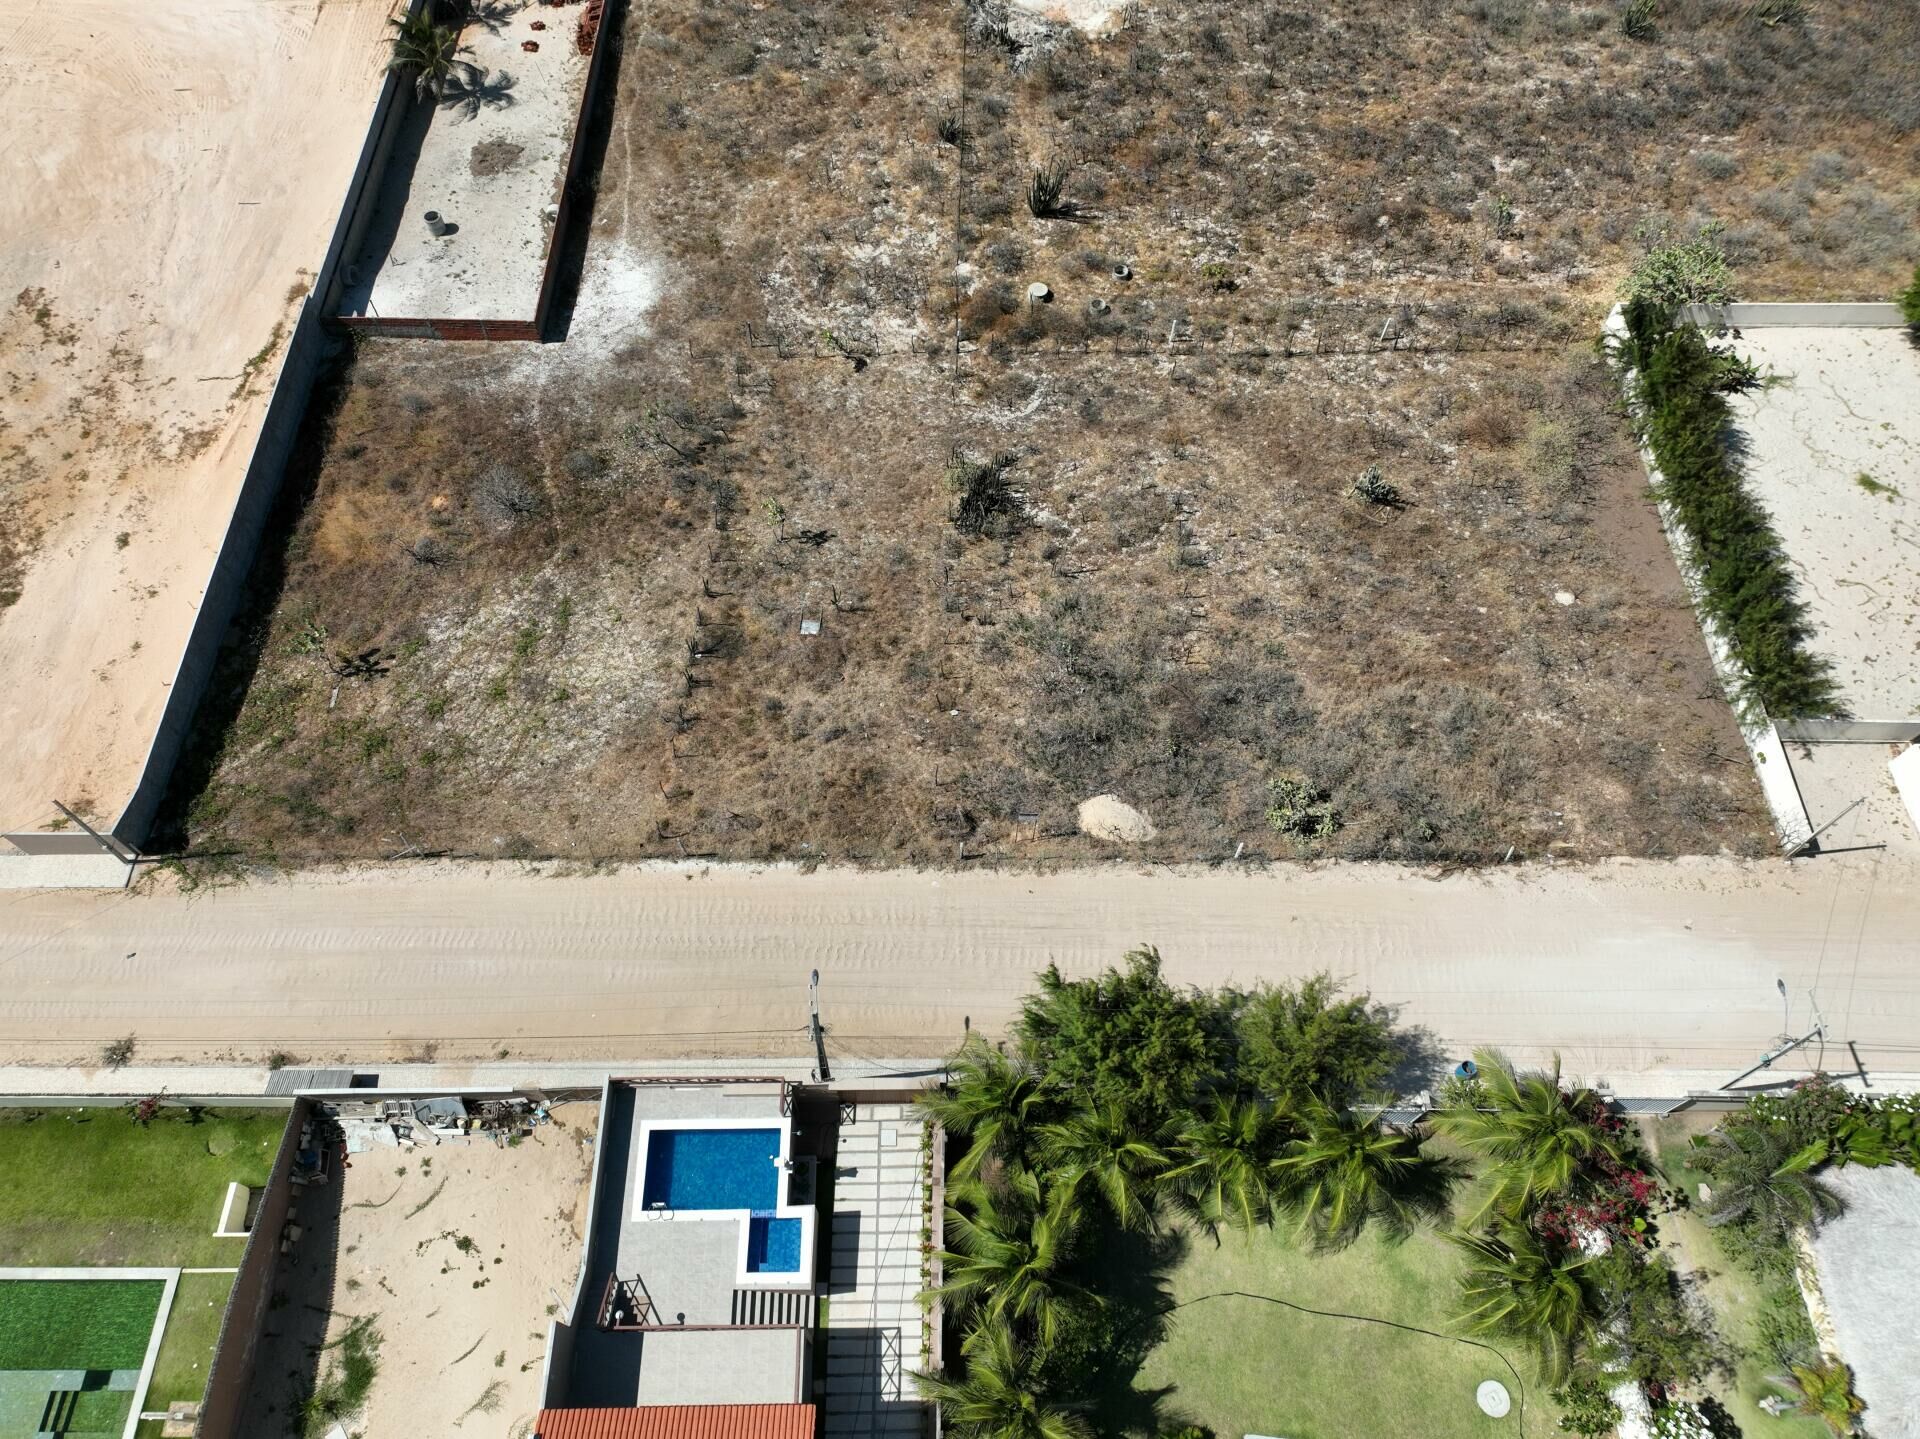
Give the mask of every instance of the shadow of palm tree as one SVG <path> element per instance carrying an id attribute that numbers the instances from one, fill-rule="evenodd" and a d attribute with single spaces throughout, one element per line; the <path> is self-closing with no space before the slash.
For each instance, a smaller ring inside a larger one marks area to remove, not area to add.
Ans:
<path id="1" fill-rule="evenodd" d="M 463 119 L 475 118 L 483 108 L 506 108 L 518 102 L 513 92 L 518 81 L 510 72 L 503 70 L 495 71 L 477 70 L 470 76 L 456 76 L 448 80 L 438 100 L 440 109 L 455 112 Z"/>
<path id="2" fill-rule="evenodd" d="M 1048 1363 L 1061 1374 L 1060 1391 L 1085 1396 L 1085 1414 L 1098 1434 L 1157 1433 L 1172 1417 L 1166 1403 L 1177 1386 L 1142 1388 L 1135 1381 L 1149 1353 L 1165 1339 L 1174 1299 L 1167 1278 L 1186 1256 L 1191 1240 L 1185 1228 L 1168 1228 L 1149 1233 L 1127 1232 L 1106 1221 L 1090 1226 L 1077 1265 L 1079 1279 L 1100 1293 L 1104 1313 L 1089 1328 L 1099 1342 L 1081 1347 L 1068 1342 Z"/>
<path id="3" fill-rule="evenodd" d="M 461 25 L 479 27 L 494 35 L 502 34 L 514 18 L 527 7 L 528 0 L 465 0 L 457 7 L 456 17 Z"/>

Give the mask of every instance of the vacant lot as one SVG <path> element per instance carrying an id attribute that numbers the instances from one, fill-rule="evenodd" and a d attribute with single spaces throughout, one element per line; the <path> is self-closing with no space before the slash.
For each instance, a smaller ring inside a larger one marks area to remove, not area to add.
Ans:
<path id="1" fill-rule="evenodd" d="M 537 1410 L 548 1320 L 568 1305 L 578 1276 L 598 1104 L 564 1104 L 526 1139 L 499 1148 L 481 1136 L 403 1151 L 377 1147 L 355 1156 L 333 1184 L 300 1197 L 301 1240 L 280 1262 L 242 1430 L 261 1439 L 319 1439 L 337 1418 L 366 1435 L 404 1434 L 428 1425 L 433 1433 L 528 1434 Z"/>
<path id="2" fill-rule="evenodd" d="M 1900 274 L 1917 193 L 1898 164 L 1920 115 L 1890 49 L 1913 15 L 1826 4 L 1807 25 L 1765 25 L 1736 5 L 1670 5 L 1654 41 L 1628 41 L 1613 9 L 1520 1 L 1323 8 L 1131 5 L 1095 36 L 996 5 L 697 6 L 670 0 L 631 13 L 580 299 L 560 346 L 363 345 L 322 410 L 283 525 L 172 808 L 171 840 L 291 859 L 404 852 L 837 858 L 861 861 L 1092 860 L 1116 848 L 1077 832 L 1080 802 L 1110 792 L 1147 816 L 1157 858 L 1253 854 L 1462 859 L 1755 849 L 1767 831 L 1590 339 L 1645 220 L 1725 220 L 1749 290 L 1768 296 L 1886 294 Z M 1030 182 L 1060 165 L 1052 219 L 1030 213 Z M 1373 465 L 1400 503 L 1368 505 L 1351 490 Z M 1294 801 L 1287 834 L 1269 826 L 1276 781 Z"/>

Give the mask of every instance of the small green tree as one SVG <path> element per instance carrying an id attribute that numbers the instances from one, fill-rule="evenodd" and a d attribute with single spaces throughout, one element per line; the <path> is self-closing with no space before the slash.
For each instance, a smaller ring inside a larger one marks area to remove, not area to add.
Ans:
<path id="1" fill-rule="evenodd" d="M 1770 1124 L 1743 1114 L 1694 1141 L 1693 1162 L 1711 1181 L 1713 1198 L 1702 1216 L 1710 1226 L 1740 1223 L 1768 1236 L 1783 1237 L 1798 1226 L 1815 1226 L 1843 1211 L 1845 1201 L 1814 1172 L 1828 1159 L 1828 1141 L 1819 1138 L 1796 1149 L 1797 1136 L 1787 1124 Z"/>
<path id="2" fill-rule="evenodd" d="M 1917 339 L 1920 339 L 1920 266 L 1916 266 L 1912 281 L 1897 297 L 1903 318 Z"/>
<path id="3" fill-rule="evenodd" d="M 1024 1166 L 1029 1136 L 1037 1120 L 1039 1101 L 1038 1081 L 1032 1069 L 1024 1060 L 1002 1054 L 976 1036 L 950 1061 L 946 1085 L 922 1091 L 918 1101 L 921 1107 L 950 1133 L 971 1141 L 968 1149 L 955 1167 L 956 1177 L 976 1176 L 990 1158 Z"/>
<path id="4" fill-rule="evenodd" d="M 1612 1433 L 1623 1417 L 1623 1412 L 1602 1384 L 1590 1377 L 1571 1381 L 1565 1388 L 1552 1391 L 1550 1397 L 1563 1410 L 1558 1427 L 1564 1432 L 1576 1434 L 1592 1439 Z"/>
<path id="5" fill-rule="evenodd" d="M 1844 1439 L 1855 1432 L 1857 1419 L 1866 1407 L 1851 1388 L 1851 1370 L 1843 1363 L 1822 1361 L 1813 1364 L 1792 1366 L 1788 1375 L 1775 1377 L 1775 1382 L 1788 1391 L 1795 1401 L 1792 1412 L 1820 1420 L 1837 1439 Z"/>
<path id="6" fill-rule="evenodd" d="M 1513 1338 L 1533 1345 L 1548 1379 L 1558 1381 L 1568 1374 L 1575 1351 L 1596 1333 L 1603 1300 L 1591 1258 L 1580 1253 L 1558 1251 L 1519 1220 L 1502 1218 L 1492 1231 L 1451 1236 L 1469 1257 L 1462 1283 L 1466 1304 L 1459 1322 L 1473 1336 Z"/>
<path id="7" fill-rule="evenodd" d="M 1398 1053 L 1389 1012 L 1366 995 L 1342 996 L 1334 977 L 1323 971 L 1294 983 L 1264 986 L 1247 996 L 1238 1013 L 1240 1077 L 1261 1093 L 1282 1104 L 1302 1105 L 1315 1096 L 1339 1109 L 1386 1078 Z"/>
<path id="8" fill-rule="evenodd" d="M 1315 1102 L 1303 1115 L 1307 1133 L 1292 1142 L 1273 1166 L 1278 1185 L 1299 1215 L 1299 1228 L 1321 1248 L 1339 1248 L 1357 1237 L 1368 1224 L 1378 1225 L 1390 1239 L 1404 1238 L 1422 1217 L 1436 1217 L 1445 1211 L 1448 1172 L 1427 1156 L 1412 1138 L 1387 1130 L 1377 1116 L 1365 1117 Z"/>
<path id="9" fill-rule="evenodd" d="M 1044 1126 L 1039 1133 L 1040 1154 L 1060 1185 L 1080 1196 L 1091 1190 L 1101 1196 L 1123 1229 L 1145 1229 L 1153 1218 L 1153 1186 L 1168 1164 L 1167 1156 L 1151 1137 L 1143 1135 L 1121 1106 L 1112 1103 L 1077 1110 L 1060 1123 Z"/>
<path id="10" fill-rule="evenodd" d="M 1216 1237 L 1222 1224 L 1248 1231 L 1271 1220 L 1279 1184 L 1274 1165 L 1296 1130 L 1289 1118 L 1258 1101 L 1220 1097 L 1183 1125 L 1173 1146 L 1172 1165 L 1162 1179 L 1176 1209 Z"/>
<path id="11" fill-rule="evenodd" d="M 482 68 L 463 57 L 472 52 L 460 43 L 457 26 L 438 24 L 430 6 L 414 14 L 393 18 L 388 22 L 394 33 L 388 70 L 413 77 L 416 99 L 442 98 L 449 83 L 458 80 L 469 87 L 478 83 L 484 74 Z"/>
<path id="12" fill-rule="evenodd" d="M 1052 964 L 1038 976 L 1039 992 L 1025 1000 L 1017 1027 L 1024 1053 L 1042 1076 L 1044 1091 L 1083 1103 L 1119 1106 L 1139 1128 L 1149 1133 L 1170 1120 L 1220 1077 L 1230 1036 L 1214 1000 L 1194 989 L 1173 987 L 1162 978 L 1159 951 L 1149 946 L 1128 953 L 1122 966 L 1085 980 L 1066 980 Z"/>
<path id="13" fill-rule="evenodd" d="M 1049 1401 L 1038 1382 L 1038 1357 L 1021 1349 L 1008 1327 L 988 1322 L 973 1330 L 963 1343 L 964 1373 L 957 1377 L 914 1374 L 914 1383 L 923 1396 L 939 1404 L 947 1428 L 963 1439 L 1092 1439 L 1092 1429 L 1080 1415 Z"/>
<path id="14" fill-rule="evenodd" d="M 1067 1276 L 1080 1218 L 1072 1193 L 1063 1187 L 1044 1192 L 1031 1176 L 1023 1176 L 998 1203 L 976 1192 L 973 1214 L 950 1206 L 947 1216 L 948 1249 L 940 1253 L 943 1280 L 934 1292 L 953 1302 L 962 1312 L 977 1313 L 984 1324 L 1002 1328 L 1016 1323 L 1042 1352 L 1052 1344 L 1068 1304 L 1094 1302 L 1084 1288 Z"/>
<path id="15" fill-rule="evenodd" d="M 1474 1054 L 1488 1109 L 1441 1111 L 1434 1120 L 1438 1130 L 1492 1161 L 1492 1178 L 1474 1222 L 1496 1209 L 1513 1217 L 1525 1213 L 1538 1199 L 1569 1190 L 1588 1163 L 1598 1158 L 1621 1159 L 1623 1145 L 1602 1121 L 1604 1109 L 1599 1097 L 1586 1088 L 1563 1089 L 1558 1056 L 1550 1072 L 1520 1074 L 1501 1053 L 1484 1049 Z"/>

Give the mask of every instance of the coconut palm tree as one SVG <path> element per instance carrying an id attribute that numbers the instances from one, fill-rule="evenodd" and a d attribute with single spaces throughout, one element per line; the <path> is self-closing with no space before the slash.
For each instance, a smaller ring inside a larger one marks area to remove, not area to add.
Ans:
<path id="1" fill-rule="evenodd" d="M 1470 1335 L 1509 1337 L 1535 1344 L 1545 1373 L 1555 1382 L 1566 1376 L 1576 1348 L 1594 1337 L 1604 1302 L 1591 1256 L 1575 1251 L 1557 1251 L 1517 1219 L 1502 1218 L 1492 1230 L 1449 1236 L 1470 1258 L 1462 1280 L 1466 1305 L 1459 1323 Z"/>
<path id="2" fill-rule="evenodd" d="M 1095 1190 L 1106 1202 L 1119 1224 L 1126 1229 L 1147 1229 L 1153 1221 L 1153 1183 L 1169 1164 L 1166 1154 L 1149 1138 L 1140 1136 L 1138 1127 L 1117 1102 L 1077 1111 L 1064 1120 L 1038 1129 L 1039 1153 L 1060 1184 L 1075 1191 Z"/>
<path id="3" fill-rule="evenodd" d="M 923 1396 L 939 1404 L 946 1427 L 965 1439 L 1092 1439 L 1092 1427 L 1077 1414 L 1048 1403 L 1038 1388 L 1038 1357 L 1019 1348 L 1007 1326 L 988 1322 L 975 1329 L 962 1344 L 966 1370 L 960 1377 L 914 1374 L 914 1383 Z"/>
<path id="4" fill-rule="evenodd" d="M 1293 1134 L 1291 1118 L 1261 1102 L 1246 1099 L 1220 1098 L 1183 1124 L 1173 1145 L 1173 1163 L 1161 1178 L 1176 1207 L 1215 1237 L 1224 1222 L 1246 1231 L 1270 1220 L 1277 1188 L 1272 1166 Z"/>
<path id="5" fill-rule="evenodd" d="M 1386 1130 L 1378 1116 L 1366 1117 L 1316 1102 L 1304 1114 L 1305 1131 L 1272 1166 L 1287 1203 L 1298 1212 L 1300 1229 L 1322 1247 L 1337 1247 L 1353 1240 L 1370 1221 L 1378 1224 L 1392 1237 L 1405 1237 L 1419 1218 L 1443 1213 L 1451 1175 L 1441 1162 L 1423 1154 L 1417 1141 Z"/>
<path id="6" fill-rule="evenodd" d="M 1792 1134 L 1782 1126 L 1743 1122 L 1717 1128 L 1695 1142 L 1694 1162 L 1711 1180 L 1713 1198 L 1702 1213 L 1706 1223 L 1717 1226 L 1744 1219 L 1772 1233 L 1783 1233 L 1798 1225 L 1814 1227 L 1844 1211 L 1844 1199 L 1812 1171 L 1828 1157 L 1825 1140 L 1795 1150 Z"/>
<path id="7" fill-rule="evenodd" d="M 1843 1363 L 1822 1361 L 1809 1365 L 1791 1365 L 1789 1375 L 1772 1377 L 1772 1381 L 1787 1391 L 1796 1400 L 1791 1412 L 1820 1420 L 1839 1439 L 1854 1434 L 1858 1417 L 1866 1407 L 1852 1389 L 1850 1368 Z"/>
<path id="8" fill-rule="evenodd" d="M 995 1157 L 1024 1165 L 1030 1133 L 1038 1117 L 1040 1104 L 1036 1074 L 1024 1060 L 1003 1054 L 979 1038 L 970 1040 L 950 1062 L 947 1085 L 923 1091 L 918 1101 L 924 1110 L 950 1133 L 970 1139 L 970 1146 L 953 1171 L 962 1180 L 979 1174 L 987 1160 Z"/>
<path id="9" fill-rule="evenodd" d="M 458 26 L 437 23 L 431 6 L 417 12 L 388 20 L 394 32 L 388 70 L 412 75 L 417 99 L 442 98 L 449 83 L 457 79 L 470 89 L 485 76 L 481 67 L 462 57 L 472 52 L 460 43 Z"/>
<path id="10" fill-rule="evenodd" d="M 1071 1191 L 1062 1187 L 1042 1196 L 1036 1179 L 1023 1174 L 1016 1191 L 999 1204 L 979 1200 L 973 1213 L 950 1206 L 947 1216 L 948 1248 L 940 1253 L 943 1280 L 934 1292 L 976 1315 L 982 1327 L 1026 1326 L 1041 1353 L 1054 1343 L 1067 1304 L 1098 1302 L 1065 1274 L 1080 1222 Z"/>
<path id="11" fill-rule="evenodd" d="M 1493 1051 L 1475 1052 L 1485 1107 L 1444 1109 L 1434 1116 L 1438 1131 L 1493 1160 L 1493 1183 L 1470 1222 L 1476 1222 L 1495 1209 L 1511 1215 L 1520 1215 L 1541 1198 L 1569 1190 L 1588 1164 L 1600 1158 L 1619 1160 L 1624 1149 L 1618 1137 L 1603 1124 L 1604 1104 L 1589 1088 L 1564 1089 L 1557 1054 L 1551 1072 L 1518 1074 L 1505 1056 Z"/>

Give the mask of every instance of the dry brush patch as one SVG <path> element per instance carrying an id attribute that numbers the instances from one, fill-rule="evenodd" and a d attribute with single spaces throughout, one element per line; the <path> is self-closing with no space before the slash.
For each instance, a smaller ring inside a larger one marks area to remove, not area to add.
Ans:
<path id="1" fill-rule="evenodd" d="M 659 4 L 632 12 L 588 255 L 640 253 L 662 280 L 645 316 L 593 365 L 533 364 L 518 348 L 367 344 L 315 436 L 313 500 L 293 528 L 285 583 L 240 632 L 259 659 L 244 701 L 178 804 L 178 838 L 295 858 L 402 850 L 950 862 L 958 855 L 1078 861 L 1111 852 L 1073 830 L 1077 803 L 1109 790 L 1151 815 L 1159 858 L 1271 853 L 1454 859 L 1758 849 L 1766 822 L 1652 516 L 1618 405 L 1586 344 L 1646 222 L 1723 222 L 1750 295 L 1880 296 L 1903 276 L 1917 114 L 1892 57 L 1911 15 L 1837 1 L 1780 26 L 1712 0 L 1670 2 L 1651 42 L 1626 38 L 1614 8 L 1516 0 L 1327 7 L 1146 5 L 1097 38 L 994 4 Z M 1041 216 L 1028 201 L 1035 171 L 1063 177 Z M 1352 487 L 1372 465 L 1390 487 L 1368 504 Z"/>

